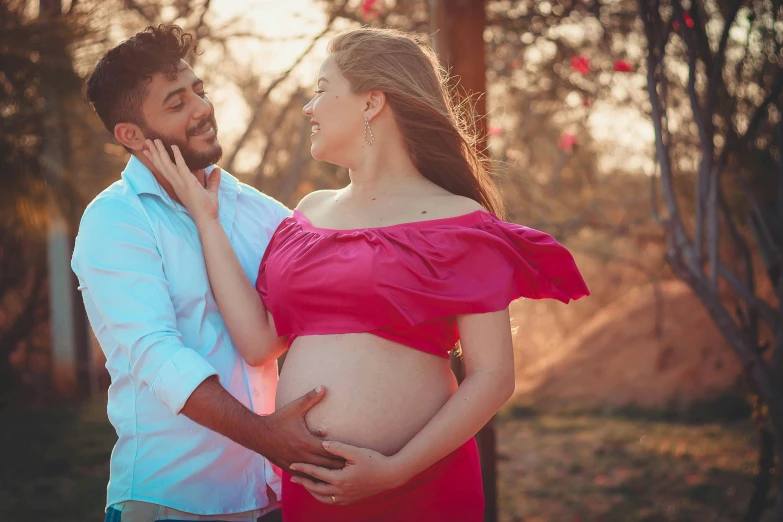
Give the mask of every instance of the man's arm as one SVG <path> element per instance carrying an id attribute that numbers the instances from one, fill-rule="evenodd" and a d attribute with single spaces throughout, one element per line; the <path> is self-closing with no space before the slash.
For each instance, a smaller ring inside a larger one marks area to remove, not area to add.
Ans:
<path id="1" fill-rule="evenodd" d="M 128 361 L 132 377 L 138 382 L 149 387 L 159 401 L 177 415 L 188 404 L 186 415 L 193 420 L 265 456 L 286 469 L 290 461 L 287 456 L 297 452 L 304 458 L 334 465 L 334 460 L 323 461 L 331 456 L 320 445 L 321 441 L 308 432 L 302 416 L 322 395 L 292 403 L 289 411 L 282 410 L 268 417 L 260 417 L 241 404 L 219 384 L 216 371 L 208 361 L 194 350 L 184 345 L 176 324 L 176 317 L 161 259 L 153 234 L 142 211 L 126 201 L 115 199 L 104 199 L 94 202 L 85 212 L 77 238 L 72 265 L 79 279 L 85 300 L 90 299 L 121 353 Z M 306 450 L 317 447 L 317 452 Z"/>
<path id="2" fill-rule="evenodd" d="M 259 416 L 247 409 L 225 390 L 215 377 L 209 377 L 195 389 L 186 402 L 181 413 L 201 425 L 224 435 L 239 444 L 265 456 L 276 465 L 288 471 L 291 463 L 296 462 L 299 455 L 308 455 L 311 463 L 320 462 L 322 466 L 332 469 L 343 468 L 344 460 L 335 458 L 323 449 L 322 440 L 310 434 L 304 420 L 305 413 L 322 399 L 325 394 L 324 388 L 320 386 L 269 416 Z M 316 433 L 323 437 L 326 433 Z"/>

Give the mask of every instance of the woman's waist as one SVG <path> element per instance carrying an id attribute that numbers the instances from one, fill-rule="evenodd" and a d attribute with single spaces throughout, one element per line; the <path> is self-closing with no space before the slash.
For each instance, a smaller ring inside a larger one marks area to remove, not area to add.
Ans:
<path id="1" fill-rule="evenodd" d="M 360 327 L 356 324 L 329 323 L 325 325 L 315 325 L 308 323 L 308 329 L 297 329 L 290 334 L 288 342 L 288 348 L 301 338 L 318 339 L 332 339 L 338 341 L 342 338 L 349 337 L 362 340 L 357 344 L 366 344 L 368 339 L 371 344 L 386 340 L 392 345 L 404 347 L 437 356 L 447 360 L 451 351 L 455 346 L 458 339 L 458 335 L 454 321 L 450 318 L 443 318 L 414 325 L 387 325 L 381 328 L 373 329 L 367 329 L 367 325 Z M 345 332 L 361 332 L 359 333 L 343 333 Z"/>
<path id="2" fill-rule="evenodd" d="M 329 438 L 374 449 L 383 453 L 395 453 L 430 420 L 456 389 L 457 383 L 446 359 L 422 352 L 367 334 L 346 334 L 341 336 L 312 336 L 298 338 L 286 357 L 278 386 L 276 406 L 281 407 L 319 385 L 326 386 L 326 397 L 307 414 L 306 420 L 310 427 L 321 427 L 327 431 Z"/>

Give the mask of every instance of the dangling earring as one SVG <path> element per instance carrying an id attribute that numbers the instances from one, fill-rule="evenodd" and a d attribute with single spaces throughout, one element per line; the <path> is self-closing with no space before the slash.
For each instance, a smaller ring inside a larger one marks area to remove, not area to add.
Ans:
<path id="1" fill-rule="evenodd" d="M 375 140 L 374 135 L 371 128 L 370 127 L 369 119 L 365 116 L 365 121 L 364 140 L 367 145 L 371 145 L 373 144 Z M 369 134 L 369 140 L 368 137 L 368 132 Z"/>

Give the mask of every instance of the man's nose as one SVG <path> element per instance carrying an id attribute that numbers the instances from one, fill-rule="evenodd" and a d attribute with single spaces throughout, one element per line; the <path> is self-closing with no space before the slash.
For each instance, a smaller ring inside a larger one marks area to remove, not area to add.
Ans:
<path id="1" fill-rule="evenodd" d="M 209 100 L 199 97 L 196 104 L 196 110 L 193 115 L 193 119 L 197 120 L 201 119 L 206 116 L 211 114 L 213 111 L 213 106 Z"/>

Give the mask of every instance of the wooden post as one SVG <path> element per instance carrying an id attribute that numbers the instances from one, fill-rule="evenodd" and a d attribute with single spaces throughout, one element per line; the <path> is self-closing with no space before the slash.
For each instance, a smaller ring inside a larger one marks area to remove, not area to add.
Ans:
<path id="1" fill-rule="evenodd" d="M 453 84 L 457 85 L 460 93 L 471 97 L 471 105 L 479 139 L 477 145 L 482 152 L 486 147 L 486 82 L 485 47 L 483 37 L 486 21 L 484 0 L 429 0 L 430 25 L 434 35 L 434 47 L 445 67 L 449 68 Z M 497 468 L 496 435 L 492 419 L 476 436 L 480 454 L 485 500 L 485 522 L 496 522 L 498 518 L 497 497 Z M 452 368 L 460 382 L 464 377 L 464 369 L 460 359 L 452 357 Z"/>
<path id="2" fill-rule="evenodd" d="M 485 46 L 483 36 L 486 24 L 485 5 L 484 0 L 429 0 L 430 10 L 430 25 L 434 35 L 433 45 L 440 58 L 442 64 L 450 70 L 453 85 L 457 85 L 460 93 L 464 93 L 471 97 L 480 150 L 485 150 L 487 131 L 485 116 L 486 112 L 486 73 Z"/>
<path id="3" fill-rule="evenodd" d="M 52 375 L 55 387 L 62 395 L 70 397 L 83 397 L 92 392 L 91 381 L 92 364 L 86 317 L 75 277 L 70 268 L 70 260 L 73 249 L 74 239 L 72 222 L 73 218 L 62 211 L 54 197 L 50 195 L 48 203 L 50 220 L 47 245 L 50 291 L 50 321 L 52 356 Z M 41 94 L 44 100 L 44 126 L 41 162 L 49 180 L 64 179 L 67 175 L 66 151 L 68 138 L 61 113 L 62 95 L 54 85 L 54 79 L 49 79 L 41 86 Z M 39 17 L 49 19 L 56 19 L 62 16 L 62 0 L 39 0 Z M 62 63 L 70 63 L 67 51 L 63 50 Z"/>

